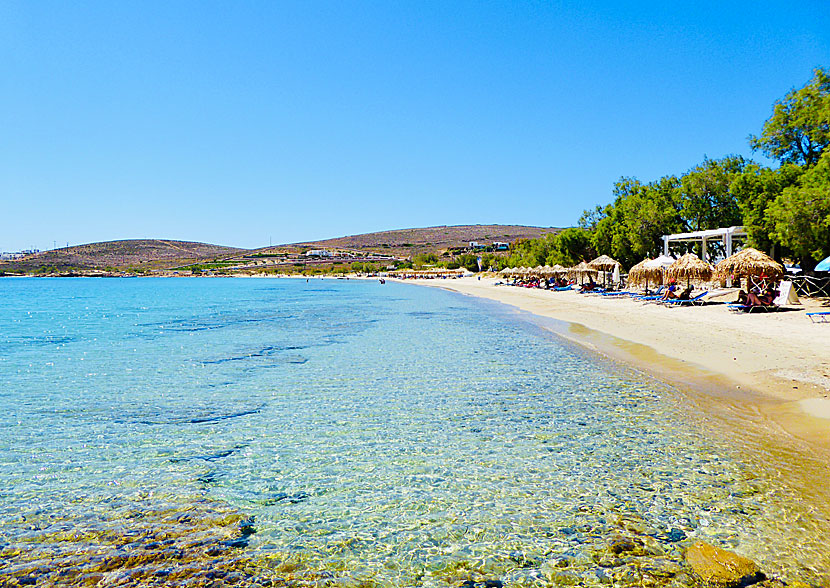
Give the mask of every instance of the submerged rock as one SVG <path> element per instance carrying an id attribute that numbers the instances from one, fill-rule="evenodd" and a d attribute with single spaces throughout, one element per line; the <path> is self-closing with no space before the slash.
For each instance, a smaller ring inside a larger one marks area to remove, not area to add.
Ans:
<path id="1" fill-rule="evenodd" d="M 765 579 L 764 575 L 756 563 L 749 559 L 729 551 L 718 548 L 702 541 L 696 541 L 686 550 L 686 561 L 698 578 L 707 586 L 730 588 L 737 588 L 747 586 Z"/>

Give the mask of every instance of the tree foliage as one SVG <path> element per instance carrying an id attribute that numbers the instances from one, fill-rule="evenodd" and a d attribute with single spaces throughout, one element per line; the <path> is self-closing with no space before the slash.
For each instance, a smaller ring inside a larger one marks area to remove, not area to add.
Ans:
<path id="1" fill-rule="evenodd" d="M 772 228 L 771 235 L 791 250 L 800 261 L 803 269 L 812 269 L 816 262 L 830 254 L 830 148 L 823 154 L 816 166 L 804 173 L 798 185 L 785 188 L 769 206 L 768 213 Z"/>
<path id="2" fill-rule="evenodd" d="M 823 151 L 830 147 L 830 70 L 817 68 L 811 81 L 802 88 L 791 90 L 784 99 L 777 102 L 774 107 L 772 117 L 764 124 L 761 136 L 750 136 L 750 145 L 773 159 L 777 159 L 783 163 L 812 166 L 817 163 Z"/>

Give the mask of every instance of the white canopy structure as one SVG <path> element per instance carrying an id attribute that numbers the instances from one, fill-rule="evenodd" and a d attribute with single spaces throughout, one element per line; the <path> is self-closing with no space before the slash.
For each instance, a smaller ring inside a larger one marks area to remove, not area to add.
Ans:
<path id="1" fill-rule="evenodd" d="M 731 227 L 668 235 L 663 235 L 664 249 L 664 255 L 669 256 L 669 244 L 672 242 L 698 242 L 702 243 L 702 260 L 707 262 L 707 241 L 712 239 L 723 240 L 725 248 L 725 256 L 730 257 L 733 252 L 733 238 L 744 239 L 747 235 L 744 226 L 733 226 Z"/>

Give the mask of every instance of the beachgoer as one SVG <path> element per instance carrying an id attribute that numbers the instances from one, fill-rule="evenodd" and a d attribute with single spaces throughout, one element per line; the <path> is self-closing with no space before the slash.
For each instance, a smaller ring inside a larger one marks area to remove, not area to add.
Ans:
<path id="1" fill-rule="evenodd" d="M 669 284 L 666 290 L 662 296 L 660 300 L 667 300 L 676 298 L 677 296 L 675 293 L 676 287 L 677 289 L 676 283 L 673 279 Z"/>

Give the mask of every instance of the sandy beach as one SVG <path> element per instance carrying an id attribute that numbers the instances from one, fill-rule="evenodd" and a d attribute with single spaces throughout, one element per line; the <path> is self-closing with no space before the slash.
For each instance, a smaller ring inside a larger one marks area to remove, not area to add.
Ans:
<path id="1" fill-rule="evenodd" d="M 729 410 L 766 417 L 788 435 L 830 450 L 830 325 L 810 322 L 803 310 L 762 314 L 732 313 L 723 305 L 673 308 L 636 301 L 626 297 L 614 298 L 580 294 L 575 291 L 561 292 L 496 285 L 497 279 L 460 278 L 443 280 L 419 280 L 414 283 L 438 287 L 510 305 L 521 311 L 563 322 L 546 325 L 561 335 L 598 352 L 629 363 L 663 380 L 704 391 L 703 397 L 723 403 Z"/>

